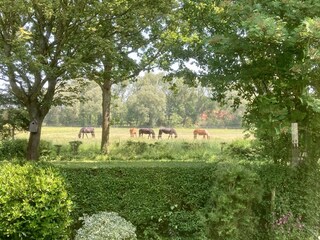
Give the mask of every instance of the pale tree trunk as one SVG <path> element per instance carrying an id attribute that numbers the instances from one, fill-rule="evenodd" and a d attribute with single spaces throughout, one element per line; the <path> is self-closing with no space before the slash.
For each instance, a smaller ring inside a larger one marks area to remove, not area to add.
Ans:
<path id="1" fill-rule="evenodd" d="M 112 81 L 107 79 L 101 87 L 102 91 L 102 132 L 101 149 L 102 153 L 107 154 L 108 152 L 109 141 L 110 129 L 110 116 L 111 96 L 111 91 Z"/>

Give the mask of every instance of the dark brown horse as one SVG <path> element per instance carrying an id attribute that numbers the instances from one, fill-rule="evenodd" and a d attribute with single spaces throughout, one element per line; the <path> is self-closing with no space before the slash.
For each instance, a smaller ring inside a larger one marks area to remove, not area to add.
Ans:
<path id="1" fill-rule="evenodd" d="M 210 137 L 208 131 L 204 129 L 196 129 L 193 131 L 194 137 L 195 140 L 197 137 L 197 135 L 202 135 L 204 139 L 205 138 L 209 139 Z"/>
<path id="2" fill-rule="evenodd" d="M 84 135 L 86 135 L 88 139 L 88 135 L 86 134 L 91 133 L 92 137 L 95 137 L 94 128 L 92 127 L 82 127 L 79 132 L 78 137 L 81 138 L 81 134 L 82 134 L 82 138 L 84 138 Z"/>
<path id="3" fill-rule="evenodd" d="M 139 137 L 143 137 L 143 134 L 148 134 L 148 140 L 151 136 L 152 134 L 152 138 L 155 138 L 155 133 L 153 129 L 149 128 L 140 128 L 139 131 Z"/>
<path id="4" fill-rule="evenodd" d="M 177 134 L 176 130 L 173 128 L 160 128 L 159 131 L 158 135 L 158 139 L 162 138 L 162 133 L 167 134 L 169 134 L 168 139 L 171 137 L 172 139 L 172 135 L 174 135 L 176 139 L 178 137 Z"/>

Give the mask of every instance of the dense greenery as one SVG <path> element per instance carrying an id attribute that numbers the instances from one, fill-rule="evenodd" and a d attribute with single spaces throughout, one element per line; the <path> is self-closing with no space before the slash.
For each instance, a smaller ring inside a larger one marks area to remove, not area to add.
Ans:
<path id="1" fill-rule="evenodd" d="M 319 183 L 318 169 L 314 169 L 312 175 L 303 167 L 296 169 L 286 166 L 281 167 L 270 163 L 256 163 L 246 164 L 233 161 L 207 164 L 196 167 L 170 166 L 165 164 L 157 167 L 143 167 L 135 168 L 129 167 L 85 168 L 71 167 L 61 169 L 71 186 L 69 190 L 77 207 L 73 213 L 76 220 L 84 213 L 91 214 L 101 211 L 114 211 L 118 213 L 137 227 L 138 239 L 264 239 L 311 239 L 318 235 L 319 213 Z M 74 228 L 80 228 L 81 222 L 75 222 Z"/>
<path id="2" fill-rule="evenodd" d="M 318 235 L 320 204 L 319 167 L 308 163 L 295 167 L 276 164 L 261 154 L 261 149 L 255 141 L 238 140 L 230 143 L 217 144 L 206 142 L 171 142 L 176 152 L 158 156 L 168 147 L 168 142 L 161 141 L 152 143 L 129 141 L 113 146 L 111 152 L 115 158 L 110 161 L 87 162 L 91 157 L 78 158 L 74 161 L 64 162 L 54 161 L 49 164 L 54 164 L 65 178 L 67 190 L 75 206 L 72 212 L 72 237 L 82 225 L 81 217 L 85 214 L 91 215 L 104 211 L 117 213 L 135 226 L 138 239 L 260 239 L 312 239 Z M 54 150 L 47 146 L 46 160 L 58 160 Z M 83 151 L 79 155 L 88 156 Z M 119 162 L 116 158 L 124 160 Z M 179 153 L 180 159 L 176 158 Z"/>
<path id="3" fill-rule="evenodd" d="M 57 171 L 50 167 L 39 166 L 28 164 L 21 166 L 13 164 L 6 164 L 1 166 L 0 171 L 0 239 L 11 239 L 15 240 L 22 239 L 32 239 L 36 240 L 55 239 L 68 239 L 69 234 L 68 230 L 71 223 L 71 219 L 70 214 L 72 210 L 72 203 L 66 190 L 65 181 Z"/>
<path id="4" fill-rule="evenodd" d="M 192 61 L 197 68 L 186 69 L 182 63 L 177 71 L 187 82 L 191 82 L 196 86 L 200 81 L 203 86 L 211 87 L 214 99 L 224 103 L 228 98 L 232 99 L 234 106 L 245 100 L 247 105 L 245 116 L 247 127 L 253 130 L 264 146 L 265 152 L 277 162 L 286 163 L 291 161 L 291 152 L 287 150 L 290 145 L 290 138 L 289 129 L 292 122 L 298 123 L 299 127 L 301 152 L 305 152 L 316 162 L 320 154 L 317 144 L 319 140 L 319 83 L 318 78 L 320 71 L 320 37 L 319 33 L 320 27 L 320 2 L 311 0 L 304 1 L 298 0 L 267 0 L 252 1 L 248 0 L 231 1 L 227 0 L 217 1 L 201 0 L 197 1 L 185 0 L 177 20 L 181 23 L 172 34 L 171 43 L 174 49 L 173 57 L 178 61 Z M 234 95 L 227 95 L 232 91 Z"/>
<path id="5" fill-rule="evenodd" d="M 203 127 L 241 127 L 241 120 L 244 110 L 244 105 L 235 112 L 228 106 L 221 107 L 217 102 L 211 100 L 208 89 L 200 87 L 190 87 L 183 83 L 183 79 L 176 79 L 171 83 L 165 83 L 162 78 L 164 74 L 154 74 L 150 73 L 138 78 L 137 82 L 131 83 L 126 86 L 114 85 L 112 92 L 113 95 L 110 120 L 113 126 L 161 126 L 188 127 L 196 125 Z M 71 106 L 53 106 L 43 122 L 48 126 L 101 126 L 101 113 L 100 109 L 102 101 L 101 96 L 96 94 L 99 88 L 96 84 L 91 84 L 84 88 L 82 93 L 86 101 L 82 102 L 77 102 Z"/>

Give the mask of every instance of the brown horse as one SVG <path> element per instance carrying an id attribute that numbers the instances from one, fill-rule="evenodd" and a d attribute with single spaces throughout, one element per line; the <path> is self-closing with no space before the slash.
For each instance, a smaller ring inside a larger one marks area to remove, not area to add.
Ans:
<path id="1" fill-rule="evenodd" d="M 172 135 L 175 135 L 175 138 L 179 137 L 177 135 L 177 134 L 176 130 L 173 128 L 160 128 L 159 131 L 158 135 L 158 139 L 162 138 L 162 133 L 167 134 L 169 134 L 168 139 L 171 137 L 172 139 Z"/>
<path id="2" fill-rule="evenodd" d="M 206 138 L 209 139 L 210 137 L 208 131 L 204 129 L 196 129 L 193 131 L 194 137 L 194 139 L 197 139 L 197 135 L 201 135 L 204 137 L 202 138 Z"/>
<path id="3" fill-rule="evenodd" d="M 79 132 L 78 137 L 81 138 L 81 134 L 82 134 L 82 138 L 84 138 L 84 135 L 86 135 L 88 139 L 88 135 L 86 134 L 91 133 L 92 137 L 95 137 L 94 128 L 92 127 L 82 127 Z"/>
<path id="4" fill-rule="evenodd" d="M 148 140 L 151 136 L 152 134 L 152 138 L 155 138 L 155 133 L 153 129 L 149 128 L 140 128 L 139 131 L 139 137 L 143 137 L 143 134 L 148 134 Z"/>
<path id="5" fill-rule="evenodd" d="M 135 128 L 130 128 L 129 133 L 130 131 L 130 137 L 137 137 L 137 129 Z"/>

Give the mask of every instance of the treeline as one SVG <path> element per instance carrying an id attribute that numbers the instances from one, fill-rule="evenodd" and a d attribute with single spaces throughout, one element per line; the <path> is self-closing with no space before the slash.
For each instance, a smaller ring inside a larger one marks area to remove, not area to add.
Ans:
<path id="1" fill-rule="evenodd" d="M 210 98 L 210 91 L 206 88 L 200 86 L 196 87 L 191 87 L 184 84 L 182 79 L 177 79 L 170 83 L 163 81 L 162 74 L 158 74 L 148 73 L 141 77 L 135 82 L 127 83 L 127 85 L 114 85 L 112 92 L 111 122 L 113 126 L 125 127 L 132 126 L 148 126 L 152 127 L 161 126 L 190 127 L 198 126 L 203 127 L 236 128 L 241 127 L 241 120 L 244 110 L 244 106 L 234 111 L 229 105 L 221 106 Z M 92 83 L 83 90 L 82 94 L 85 100 L 81 101 L 75 100 L 73 104 L 68 106 L 66 105 L 56 106 L 52 108 L 45 119 L 44 123 L 49 126 L 101 126 L 102 120 L 102 99 L 99 86 Z"/>

